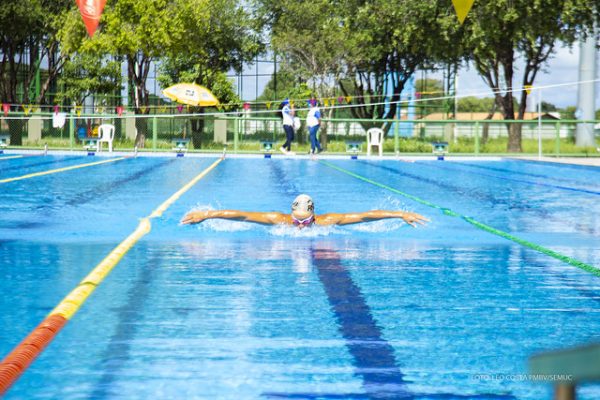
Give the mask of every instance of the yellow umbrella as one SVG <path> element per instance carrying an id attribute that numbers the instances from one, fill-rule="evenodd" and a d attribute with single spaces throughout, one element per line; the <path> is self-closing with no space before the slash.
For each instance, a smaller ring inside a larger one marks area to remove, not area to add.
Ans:
<path id="1" fill-rule="evenodd" d="M 205 87 L 192 83 L 179 83 L 163 90 L 163 94 L 172 100 L 183 104 L 195 106 L 214 106 L 219 104 L 218 99 Z"/>

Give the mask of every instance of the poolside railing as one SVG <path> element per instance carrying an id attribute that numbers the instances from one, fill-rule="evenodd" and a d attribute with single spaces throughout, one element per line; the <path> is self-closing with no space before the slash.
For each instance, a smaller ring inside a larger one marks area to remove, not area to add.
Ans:
<path id="1" fill-rule="evenodd" d="M 54 113 L 41 113 L 27 114 L 15 112 L 0 118 L 0 135 L 8 135 L 11 139 L 10 148 L 42 148 L 46 145 L 51 149 L 81 150 L 84 139 L 97 136 L 97 127 L 104 122 L 115 125 L 115 149 L 125 151 L 133 151 L 139 133 L 145 134 L 144 146 L 138 146 L 140 151 L 161 151 L 170 150 L 174 139 L 191 138 L 190 151 L 221 151 L 225 145 L 231 153 L 260 152 L 264 141 L 274 142 L 275 148 L 286 140 L 280 117 L 218 114 L 201 115 L 185 114 L 163 115 L 67 114 L 63 127 L 53 127 Z M 346 141 L 366 142 L 366 130 L 370 127 L 385 127 L 386 133 L 383 149 L 385 154 L 431 154 L 431 142 L 448 141 L 450 154 L 483 155 L 494 154 L 507 155 L 508 130 L 515 125 L 521 126 L 522 154 L 538 154 L 548 156 L 600 156 L 597 146 L 576 147 L 574 138 L 578 124 L 586 124 L 591 130 L 600 121 L 566 120 L 519 120 L 515 121 L 495 120 L 402 120 L 394 119 L 366 120 L 342 118 L 324 119 L 320 134 L 322 139 L 327 133 L 327 150 L 332 153 L 346 153 Z M 308 151 L 309 145 L 307 129 L 304 120 L 296 135 L 293 147 L 300 151 Z"/>

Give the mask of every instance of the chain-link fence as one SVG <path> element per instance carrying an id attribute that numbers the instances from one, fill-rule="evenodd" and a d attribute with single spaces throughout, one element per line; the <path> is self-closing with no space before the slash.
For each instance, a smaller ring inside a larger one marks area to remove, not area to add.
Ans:
<path id="1" fill-rule="evenodd" d="M 274 109 L 260 114 L 247 112 L 233 113 L 149 115 L 83 114 L 37 113 L 27 115 L 14 113 L 0 119 L 0 138 L 12 148 L 43 148 L 46 144 L 49 148 L 77 150 L 99 137 L 99 125 L 110 124 L 115 127 L 113 147 L 117 150 L 130 151 L 137 146 L 139 151 L 172 151 L 177 141 L 184 140 L 189 151 L 222 151 L 225 146 L 229 152 L 260 152 L 268 148 L 278 148 L 286 140 L 282 122 Z M 384 153 L 432 153 L 431 142 L 447 141 L 449 153 L 474 154 L 507 154 L 509 130 L 520 130 L 522 151 L 526 153 L 538 153 L 540 147 L 544 155 L 577 155 L 600 156 L 596 146 L 578 147 L 574 144 L 577 124 L 584 124 L 592 129 L 599 121 L 551 120 L 506 121 L 498 120 L 454 121 L 448 120 L 367 120 L 332 118 L 323 118 L 319 134 L 322 142 L 326 142 L 326 151 L 333 153 L 346 153 L 348 142 L 363 143 L 359 151 L 366 152 L 366 130 L 372 127 L 381 127 L 385 133 L 383 148 Z M 303 119 L 300 128 L 296 131 L 293 146 L 293 151 L 302 152 L 309 150 L 308 130 Z"/>

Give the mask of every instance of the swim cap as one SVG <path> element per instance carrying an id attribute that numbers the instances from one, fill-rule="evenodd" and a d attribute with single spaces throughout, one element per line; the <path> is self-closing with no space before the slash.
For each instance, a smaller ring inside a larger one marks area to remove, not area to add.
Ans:
<path id="1" fill-rule="evenodd" d="M 311 197 L 305 194 L 301 194 L 295 198 L 292 204 L 292 212 L 296 211 L 303 212 L 309 212 L 314 213 L 314 205 L 313 201 Z"/>

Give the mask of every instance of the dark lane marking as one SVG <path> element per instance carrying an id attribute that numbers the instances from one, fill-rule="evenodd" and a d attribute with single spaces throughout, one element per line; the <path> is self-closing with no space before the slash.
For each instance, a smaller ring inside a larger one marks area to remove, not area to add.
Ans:
<path id="1" fill-rule="evenodd" d="M 452 165 L 459 165 L 471 168 L 473 168 L 494 171 L 498 172 L 518 175 L 529 176 L 533 177 L 561 182 L 571 183 L 575 183 L 583 185 L 587 185 L 587 182 L 580 182 L 574 179 L 554 177 L 554 176 L 521 171 L 517 171 L 509 169 L 488 166 L 486 165 L 479 165 L 471 163 L 452 161 Z"/>
<path id="2" fill-rule="evenodd" d="M 126 176 L 118 180 L 104 183 L 84 192 L 78 194 L 61 204 L 54 204 L 46 203 L 35 208 L 35 210 L 57 209 L 66 206 L 75 206 L 87 203 L 97 199 L 102 196 L 110 193 L 116 190 L 121 186 L 136 181 L 160 168 L 165 167 L 177 160 L 173 158 L 156 164 L 148 168 L 139 171 L 131 175 Z"/>
<path id="3" fill-rule="evenodd" d="M 465 189 L 442 182 L 397 170 L 396 169 L 363 161 L 359 161 L 371 166 L 385 170 L 401 176 L 405 176 L 412 179 L 438 186 L 448 191 L 480 201 L 490 202 L 492 206 L 501 205 L 506 206 L 508 210 L 526 211 L 537 216 L 547 222 L 559 223 L 563 225 L 567 225 L 572 222 L 561 219 L 556 217 L 545 209 L 541 208 L 534 204 L 511 201 L 510 199 L 499 199 L 491 195 L 474 190 L 465 191 Z M 593 236 L 598 236 L 598 232 L 594 225 L 581 225 L 578 230 Z M 433 168 L 438 168 L 444 170 L 444 167 L 433 166 Z M 431 166 L 431 165 L 419 162 L 419 165 L 424 165 Z"/>
<path id="4" fill-rule="evenodd" d="M 600 277 L 600 268 L 585 263 L 532 242 L 523 239 L 489 225 L 485 224 L 474 219 L 438 205 L 418 197 L 360 175 L 320 159 L 320 163 L 340 172 L 378 187 L 385 189 L 421 204 L 443 212 L 446 215 L 459 218 L 480 229 L 537 251 L 586 271 Z"/>
<path id="5" fill-rule="evenodd" d="M 576 164 L 560 163 L 548 161 L 543 161 L 525 160 L 516 158 L 511 160 L 516 160 L 520 162 L 534 164 L 543 164 L 547 166 L 558 168 L 564 168 L 584 170 L 591 172 L 600 173 L 600 167 L 592 165 L 580 165 Z M 510 159 L 512 158 L 507 158 Z"/>
<path id="6" fill-rule="evenodd" d="M 528 185 L 533 185 L 546 187 L 563 190 L 584 193 L 596 195 L 600 195 L 600 191 L 596 191 L 592 190 L 575 188 L 567 186 L 555 185 L 521 179 L 513 178 L 509 178 L 509 177 L 490 174 L 475 172 L 467 172 L 472 174 L 499 179 L 507 181 L 511 181 L 519 183 L 524 183 Z M 432 163 L 424 164 L 426 163 L 418 163 L 421 165 L 426 165 L 429 167 L 445 170 L 452 169 L 465 171 L 465 168 L 452 168 L 451 163 L 442 163 L 445 165 L 443 166 Z"/>
<path id="7" fill-rule="evenodd" d="M 116 309 L 117 326 L 114 333 L 110 339 L 101 359 L 101 363 L 97 366 L 96 370 L 103 371 L 102 375 L 95 385 L 89 397 L 91 399 L 101 399 L 108 398 L 118 393 L 112 392 L 112 385 L 119 377 L 122 370 L 131 357 L 131 343 L 135 336 L 140 325 L 139 317 L 139 313 L 145 305 L 149 296 L 149 286 L 153 279 L 154 266 L 158 264 L 159 257 L 153 256 L 147 265 L 144 265 L 138 269 L 140 271 L 136 281 L 131 287 L 128 293 L 127 300 L 120 308 Z"/>
<path id="8" fill-rule="evenodd" d="M 311 248 L 311 252 L 313 263 L 316 267 L 330 304 L 338 322 L 340 332 L 346 341 L 346 345 L 354 361 L 355 375 L 361 376 L 366 393 L 365 398 L 370 398 L 374 394 L 390 394 L 390 390 L 405 399 L 410 397 L 395 359 L 392 347 L 381 336 L 381 331 L 374 320 L 359 287 L 354 283 L 350 274 L 342 265 L 339 255 L 335 251 Z M 292 177 L 286 175 L 278 162 L 271 162 L 271 169 L 275 178 L 286 195 L 295 196 L 298 192 Z"/>
<path id="9" fill-rule="evenodd" d="M 419 393 L 411 397 L 401 399 L 405 400 L 409 399 L 414 400 L 424 399 L 422 400 L 431 400 L 433 399 L 446 400 L 516 400 L 515 396 L 508 394 L 504 395 L 492 394 L 479 394 L 467 395 L 448 393 L 433 393 L 429 394 Z M 359 393 L 328 394 L 324 393 L 309 393 L 305 392 L 297 393 L 283 393 L 271 392 L 269 393 L 263 393 L 262 395 L 269 398 L 292 399 L 313 399 L 318 400 L 327 399 L 341 399 L 345 400 L 360 399 L 369 399 L 373 398 L 365 394 Z M 392 396 L 390 397 L 377 397 L 377 399 L 397 399 L 397 397 Z"/>
<path id="10" fill-rule="evenodd" d="M 356 369 L 355 375 L 361 376 L 364 389 L 369 397 L 378 398 L 392 396 L 405 399 L 412 397 L 407 388 L 404 376 L 398 367 L 393 347 L 383 338 L 381 330 L 373 317 L 360 288 L 354 282 L 349 271 L 343 266 L 339 254 L 331 249 L 314 246 L 311 250 L 313 264 L 317 269 L 319 278 L 325 290 L 329 302 L 338 322 L 340 332 L 346 341 L 346 345 L 353 358 Z"/>
<path id="11" fill-rule="evenodd" d="M 416 399 L 480 399 L 515 400 L 515 395 L 484 393 L 467 395 L 448 393 L 416 393 L 408 391 L 407 382 L 398 366 L 393 347 L 382 337 L 382 333 L 374 318 L 361 290 L 354 282 L 349 271 L 343 266 L 339 254 L 334 250 L 314 244 L 311 249 L 312 261 L 327 295 L 328 300 L 338 322 L 340 332 L 346 341 L 346 345 L 354 360 L 355 375 L 362 377 L 365 393 L 316 393 L 302 392 L 298 393 L 266 392 L 261 395 L 269 398 L 292 399 L 400 399 L 405 400 Z"/>
<path id="12" fill-rule="evenodd" d="M 313 245 L 311 249 L 312 262 L 315 267 L 339 326 L 339 331 L 344 338 L 349 352 L 353 358 L 356 375 L 362 378 L 365 393 L 305 393 L 264 392 L 262 396 L 273 398 L 302 399 L 435 399 L 487 399 L 510 400 L 516 399 L 511 395 L 481 394 L 471 395 L 410 393 L 403 375 L 397 363 L 393 348 L 382 336 L 381 330 L 373 317 L 360 288 L 354 282 L 348 270 L 342 265 L 340 256 L 334 250 Z M 278 161 L 272 160 L 270 166 L 275 180 L 287 195 L 295 197 L 300 191 L 293 183 L 295 177 L 286 175 Z"/>
<path id="13" fill-rule="evenodd" d="M 536 206 L 528 204 L 516 204 L 510 200 L 500 199 L 497 198 L 492 195 L 476 190 L 467 189 L 452 185 L 448 183 L 442 182 L 422 176 L 409 173 L 392 168 L 365 161 L 358 161 L 364 164 L 390 172 L 397 175 L 415 180 L 419 182 L 426 183 L 463 196 L 467 196 L 473 199 L 484 202 L 488 202 L 494 205 L 506 205 L 509 209 L 523 211 L 531 212 L 539 215 L 546 219 L 551 217 L 547 210 L 541 209 Z"/>
<path id="14" fill-rule="evenodd" d="M 0 172 L 3 173 L 7 171 L 13 170 L 17 170 L 22 169 L 47 165 L 58 163 L 66 161 L 71 161 L 76 159 L 80 159 L 83 161 L 83 156 L 70 156 L 72 157 L 67 157 L 60 159 L 56 159 L 48 161 L 42 161 L 30 164 L 5 167 L 0 163 Z"/>

